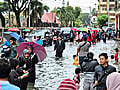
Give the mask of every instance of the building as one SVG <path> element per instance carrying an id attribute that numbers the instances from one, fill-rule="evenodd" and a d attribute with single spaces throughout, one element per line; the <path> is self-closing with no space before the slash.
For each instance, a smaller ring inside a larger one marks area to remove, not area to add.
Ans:
<path id="1" fill-rule="evenodd" d="M 118 30 L 120 30 L 120 0 L 116 0 L 116 5 L 115 9 L 116 7 L 115 20 L 115 28 L 116 32 Z"/>
<path id="2" fill-rule="evenodd" d="M 110 23 L 115 23 L 115 0 L 98 0 L 98 15 L 107 14 L 107 16 L 109 12 L 110 18 L 109 16 Z M 108 8 L 109 6 L 109 10 Z"/>
<path id="3" fill-rule="evenodd" d="M 56 17 L 55 13 L 51 12 L 50 13 L 46 13 L 42 16 L 41 20 L 42 22 L 51 23 L 55 23 L 59 25 L 61 24 L 61 23 L 57 17 Z"/>

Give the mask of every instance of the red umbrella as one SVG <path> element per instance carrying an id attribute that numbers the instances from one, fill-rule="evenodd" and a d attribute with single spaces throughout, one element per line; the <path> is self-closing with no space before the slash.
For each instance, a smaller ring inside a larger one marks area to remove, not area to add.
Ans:
<path id="1" fill-rule="evenodd" d="M 38 58 L 38 59 L 40 62 L 44 60 L 45 59 L 47 55 L 44 47 L 39 45 L 39 44 L 32 42 L 23 42 L 25 43 L 21 43 L 17 48 L 18 49 L 16 49 L 19 56 L 22 56 L 23 52 L 26 48 L 30 46 L 33 47 L 33 52 L 37 54 Z"/>
<path id="2" fill-rule="evenodd" d="M 70 79 L 66 79 L 61 82 L 59 88 L 58 86 L 58 90 L 77 90 L 77 89 L 76 85 L 74 81 Z"/>
<path id="3" fill-rule="evenodd" d="M 8 31 L 21 31 L 17 28 L 9 28 Z"/>
<path id="4" fill-rule="evenodd" d="M 72 28 L 73 31 L 80 31 L 76 28 Z"/>
<path id="5" fill-rule="evenodd" d="M 91 32 L 96 31 L 94 32 L 98 32 L 98 30 L 94 29 L 96 30 L 91 30 Z"/>

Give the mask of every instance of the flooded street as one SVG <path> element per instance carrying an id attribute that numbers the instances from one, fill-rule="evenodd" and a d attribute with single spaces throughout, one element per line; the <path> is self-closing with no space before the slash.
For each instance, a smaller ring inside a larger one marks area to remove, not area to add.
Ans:
<path id="1" fill-rule="evenodd" d="M 77 66 L 73 66 L 73 55 L 75 55 L 77 50 L 75 49 L 77 49 L 77 45 L 70 46 L 69 43 L 66 43 L 66 48 L 63 53 L 63 58 L 57 60 L 55 59 L 55 55 L 54 46 L 48 47 L 46 47 L 47 55 L 46 59 L 42 62 L 40 62 L 37 66 L 36 64 L 36 68 L 37 72 L 36 73 L 37 77 L 35 85 L 35 87 L 38 87 L 39 89 L 40 90 L 57 90 L 57 88 L 62 80 L 68 78 L 73 79 L 74 75 L 74 71 L 76 67 Z M 110 56 L 112 55 L 115 48 L 116 47 L 118 46 L 116 42 L 112 40 L 111 41 L 107 41 L 107 42 L 105 45 L 102 41 L 93 46 L 91 46 L 90 51 L 94 53 L 94 58 L 97 58 L 98 59 L 99 54 L 103 52 L 107 52 L 109 56 L 109 60 L 110 60 Z M 81 78 L 81 82 L 80 84 L 81 88 L 78 90 L 84 90 L 82 89 L 83 77 L 82 75 Z"/>

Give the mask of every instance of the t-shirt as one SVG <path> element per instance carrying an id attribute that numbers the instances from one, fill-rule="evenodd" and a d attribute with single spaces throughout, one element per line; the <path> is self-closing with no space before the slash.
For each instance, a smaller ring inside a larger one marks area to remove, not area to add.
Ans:
<path id="1" fill-rule="evenodd" d="M 20 88 L 16 86 L 11 84 L 7 81 L 0 81 L 0 90 L 20 90 Z"/>
<path id="2" fill-rule="evenodd" d="M 78 48 L 80 49 L 79 54 L 79 56 L 87 56 L 88 51 L 89 53 L 90 44 L 88 41 L 84 46 L 82 45 L 86 42 L 84 41 L 82 42 L 80 42 Z M 81 46 L 82 46 L 82 47 L 81 48 Z"/>

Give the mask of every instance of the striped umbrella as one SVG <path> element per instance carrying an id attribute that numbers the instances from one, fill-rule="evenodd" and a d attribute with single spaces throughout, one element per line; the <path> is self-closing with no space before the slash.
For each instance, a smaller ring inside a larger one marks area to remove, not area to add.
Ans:
<path id="1" fill-rule="evenodd" d="M 60 87 L 59 85 L 58 90 L 77 90 L 77 89 L 76 85 L 74 81 L 70 79 L 65 79 L 60 83 Z"/>

